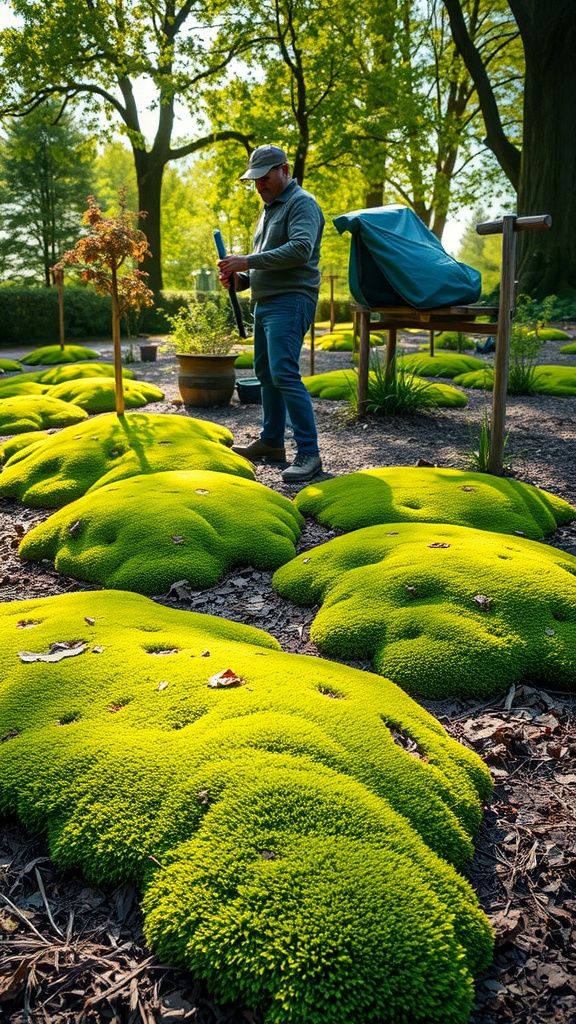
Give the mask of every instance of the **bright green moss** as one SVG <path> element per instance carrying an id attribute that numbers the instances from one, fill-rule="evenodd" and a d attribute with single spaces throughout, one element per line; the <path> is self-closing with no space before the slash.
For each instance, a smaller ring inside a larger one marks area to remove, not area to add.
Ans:
<path id="1" fill-rule="evenodd" d="M 534 369 L 530 384 L 533 393 L 570 396 L 576 394 L 576 367 L 571 367 L 559 365 L 538 365 Z M 463 374 L 456 377 L 454 382 L 463 387 L 493 389 L 494 373 L 492 368 L 487 367 L 485 371 L 477 371 Z"/>
<path id="2" fill-rule="evenodd" d="M 2 357 L 0 360 L 0 371 L 5 372 L 17 372 L 22 370 L 20 362 L 12 359 Z"/>
<path id="3" fill-rule="evenodd" d="M 471 854 L 471 839 L 490 789 L 489 773 L 478 757 L 449 738 L 437 722 L 396 687 L 367 673 L 317 659 L 284 654 L 267 634 L 229 621 L 167 609 L 130 593 L 97 591 L 0 606 L 0 635 L 4 667 L 0 706 L 0 736 L 13 735 L 1 746 L 0 810 L 18 815 L 27 828 L 47 830 L 52 856 L 98 882 L 131 879 L 144 890 L 146 932 L 159 956 L 192 969 L 220 999 L 239 998 L 271 1024 L 342 1024 L 342 1020 L 379 1024 L 465 1024 L 470 1010 L 473 974 L 486 966 L 491 948 L 490 930 L 468 883 L 453 869 Z M 23 663 L 17 651 L 46 652 L 54 642 L 85 642 L 85 651 L 57 663 Z M 211 688 L 210 678 L 228 668 L 243 682 L 233 688 Z M 412 737 L 418 756 L 412 756 L 393 737 Z"/>
<path id="4" fill-rule="evenodd" d="M 329 400 L 352 400 L 356 392 L 357 384 L 357 373 L 353 370 L 337 370 L 311 376 L 303 376 L 303 381 L 311 396 Z M 466 396 L 455 388 L 444 384 L 431 384 L 425 393 L 427 401 L 422 403 L 438 407 L 461 407 L 467 404 Z M 375 375 L 371 372 L 370 377 L 375 380 Z"/>
<path id="5" fill-rule="evenodd" d="M 50 436 L 46 431 L 30 431 L 11 437 L 0 445 L 0 463 L 4 463 L 16 453 L 36 442 L 45 439 Z"/>
<path id="6" fill-rule="evenodd" d="M 246 351 L 239 354 L 235 360 L 234 365 L 237 368 L 252 368 L 254 364 L 254 354 L 253 350 L 251 351 Z"/>
<path id="7" fill-rule="evenodd" d="M 489 696 L 523 679 L 537 680 L 540 685 L 571 689 L 576 688 L 576 558 L 533 541 L 449 525 L 392 523 L 366 528 L 337 538 L 294 559 L 277 571 L 272 581 L 279 594 L 301 604 L 323 603 L 309 634 L 325 654 L 346 658 L 372 657 L 377 670 L 413 694 L 437 699 L 451 695 L 479 698 Z"/>
<path id="8" fill-rule="evenodd" d="M 570 336 L 568 333 L 560 329 L 554 328 L 540 328 L 537 333 L 539 338 L 543 341 L 550 341 L 567 340 Z"/>
<path id="9" fill-rule="evenodd" d="M 422 353 L 415 353 L 400 357 L 397 362 L 398 367 L 415 374 L 427 377 L 436 377 L 453 378 L 467 371 L 482 369 L 486 365 L 483 361 L 471 356 L 458 353 L 442 352 L 433 356 Z"/>
<path id="10" fill-rule="evenodd" d="M 0 399 L 9 398 L 18 395 L 41 395 L 46 394 L 51 390 L 49 385 L 28 379 L 33 374 L 23 374 L 20 378 L 12 377 L 4 381 L 0 379 Z"/>
<path id="11" fill-rule="evenodd" d="M 353 351 L 353 332 L 344 330 L 335 330 L 334 332 L 326 334 L 316 338 L 315 343 L 321 350 L 338 351 Z M 386 341 L 386 335 L 382 333 L 370 332 L 370 344 L 373 346 L 382 346 Z"/>
<path id="12" fill-rule="evenodd" d="M 250 463 L 229 450 L 233 437 L 229 430 L 216 424 L 182 416 L 147 413 L 130 413 L 123 417 L 108 413 L 91 419 L 79 427 L 67 428 L 14 454 L 7 462 L 0 477 L 0 496 L 15 498 L 32 507 L 58 508 L 80 497 L 92 488 L 132 476 L 178 469 L 207 469 L 254 479 L 254 471 Z"/>
<path id="13" fill-rule="evenodd" d="M 466 334 L 453 331 L 444 331 L 437 335 L 434 340 L 435 349 L 448 350 L 460 352 L 463 349 L 471 349 L 475 346 L 472 338 Z M 429 342 L 418 347 L 420 352 L 429 352 L 430 346 Z"/>
<path id="14" fill-rule="evenodd" d="M 113 588 L 133 590 L 145 594 L 164 594 L 173 583 L 186 578 L 193 587 L 213 586 L 230 566 L 251 565 L 259 569 L 275 569 L 293 557 L 303 520 L 291 501 L 259 483 L 224 473 L 175 471 L 132 477 L 100 488 L 70 504 L 30 531 L 21 543 L 20 554 L 23 559 L 51 559 L 60 573 Z"/>
<path id="15" fill-rule="evenodd" d="M 101 376 L 93 378 L 84 378 L 61 383 L 51 388 L 50 396 L 73 402 L 91 414 L 115 411 L 115 382 L 113 378 Z M 143 381 L 127 380 L 123 382 L 124 405 L 128 409 L 138 408 L 150 403 L 160 401 L 164 398 L 164 393 L 154 385 Z"/>
<path id="16" fill-rule="evenodd" d="M 50 365 L 76 362 L 88 359 L 98 359 L 100 354 L 92 350 L 84 347 L 73 345 L 65 345 L 62 349 L 60 345 L 52 345 L 38 348 L 25 356 L 21 357 L 20 362 L 27 365 Z"/>
<path id="17" fill-rule="evenodd" d="M 0 399 L 0 433 L 5 435 L 40 430 L 50 427 L 61 427 L 77 423 L 86 418 L 87 414 L 83 409 L 71 403 L 47 396 L 35 394 L 21 394 Z"/>
<path id="18" fill-rule="evenodd" d="M 334 529 L 349 531 L 381 523 L 404 522 L 432 522 L 452 524 L 505 533 L 520 533 L 532 539 L 540 539 L 554 531 L 559 525 L 573 521 L 576 516 L 576 510 L 566 501 L 540 489 L 509 478 L 495 477 L 487 474 L 429 467 L 389 467 L 362 471 L 310 484 L 296 495 L 295 502 L 301 512 Z"/>
<path id="19" fill-rule="evenodd" d="M 33 390 L 25 391 L 25 385 L 36 384 L 47 386 L 55 385 L 65 381 L 74 380 L 87 377 L 114 377 L 114 369 L 112 365 L 103 363 L 84 363 L 53 367 L 45 370 L 32 371 L 22 374 L 18 378 L 12 377 L 0 378 L 0 399 L 13 393 L 42 393 Z M 131 370 L 126 368 L 122 370 L 123 378 L 133 379 L 135 375 Z M 16 392 L 12 389 L 17 385 L 21 387 L 20 392 Z"/>
<path id="20" fill-rule="evenodd" d="M 564 346 L 559 351 L 564 354 L 571 354 L 576 353 L 576 342 L 575 342 L 568 345 Z"/>

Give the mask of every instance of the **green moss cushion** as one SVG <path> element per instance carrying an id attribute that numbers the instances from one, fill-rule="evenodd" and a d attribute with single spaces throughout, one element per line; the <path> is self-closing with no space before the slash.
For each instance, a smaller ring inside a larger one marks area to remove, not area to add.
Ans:
<path id="1" fill-rule="evenodd" d="M 77 380 L 73 380 L 56 385 L 51 388 L 50 396 L 73 402 L 90 413 L 112 412 L 115 408 L 115 382 L 113 378 L 100 376 L 93 378 L 88 377 Z M 143 381 L 125 380 L 123 386 L 124 404 L 127 409 L 139 408 L 149 403 L 160 401 L 164 398 L 164 393 L 154 385 Z"/>
<path id="2" fill-rule="evenodd" d="M 20 362 L 27 365 L 50 365 L 76 362 L 89 359 L 98 359 L 100 354 L 92 350 L 84 347 L 73 345 L 65 345 L 63 349 L 58 345 L 39 347 L 19 360 Z"/>
<path id="3" fill-rule="evenodd" d="M 0 446 L 0 463 L 4 463 L 16 453 L 36 442 L 48 438 L 50 435 L 45 431 L 29 431 L 21 434 L 15 435 L 4 442 Z"/>
<path id="4" fill-rule="evenodd" d="M 0 398 L 5 397 L 14 392 L 16 385 L 21 388 L 20 393 L 41 393 L 31 388 L 26 391 L 26 386 L 31 384 L 40 385 L 46 387 L 58 384 L 64 381 L 74 380 L 87 377 L 114 377 L 114 369 L 112 365 L 103 363 L 84 363 L 53 367 L 45 370 L 29 371 L 17 377 L 0 378 Z M 135 375 L 133 371 L 123 368 L 122 373 L 123 378 L 133 379 Z"/>
<path id="5" fill-rule="evenodd" d="M 224 473 L 175 471 L 132 477 L 101 487 L 67 506 L 30 531 L 19 546 L 22 559 L 51 559 L 62 574 L 116 588 L 133 590 L 145 594 L 164 594 L 173 583 L 186 578 L 193 587 L 209 587 L 216 583 L 228 568 L 234 565 L 251 565 L 259 569 L 275 569 L 293 557 L 303 520 L 291 501 L 261 483 Z"/>
<path id="6" fill-rule="evenodd" d="M 576 518 L 576 509 L 559 497 L 516 480 L 479 473 L 445 469 L 400 466 L 366 470 L 310 484 L 296 495 L 295 504 L 301 512 L 334 529 L 349 531 L 381 523 L 404 522 L 432 522 L 452 524 L 505 533 L 519 533 L 532 539 L 540 539 L 554 531 L 559 525 L 571 522 Z"/>
<path id="7" fill-rule="evenodd" d="M 532 389 L 534 393 L 554 395 L 576 395 L 576 367 L 571 367 L 559 365 L 537 365 L 532 380 Z M 463 387 L 493 389 L 494 374 L 492 368 L 488 368 L 484 371 L 476 371 L 457 376 L 454 382 Z"/>
<path id="8" fill-rule="evenodd" d="M 0 360 L 0 371 L 5 372 L 17 372 L 22 370 L 21 362 L 11 359 L 2 357 Z"/>
<path id="9" fill-rule="evenodd" d="M 252 368 L 254 364 L 254 354 L 253 350 L 251 351 L 241 352 L 235 360 L 234 365 L 237 368 Z"/>
<path id="10" fill-rule="evenodd" d="M 480 370 L 486 365 L 483 361 L 471 356 L 464 355 L 459 353 L 442 352 L 433 356 L 417 353 L 399 357 L 397 363 L 398 368 L 426 377 L 437 377 L 454 378 L 459 374 L 475 369 Z"/>
<path id="11" fill-rule="evenodd" d="M 41 395 L 46 394 L 51 390 L 49 385 L 26 379 L 33 375 L 26 374 L 22 374 L 20 378 L 12 377 L 0 381 L 0 399 L 8 398 L 18 395 Z"/>
<path id="12" fill-rule="evenodd" d="M 130 413 L 120 418 L 113 414 L 102 414 L 76 428 L 68 428 L 15 454 L 8 460 L 0 477 L 0 496 L 16 498 L 33 507 L 57 508 L 80 497 L 90 489 L 131 476 L 177 469 L 208 469 L 254 479 L 254 471 L 250 463 L 228 449 L 233 439 L 229 430 L 216 424 L 182 416 L 147 413 Z"/>
<path id="13" fill-rule="evenodd" d="M 444 331 L 435 337 L 434 342 L 435 349 L 448 350 L 459 352 L 462 348 L 471 349 L 474 347 L 474 342 L 470 336 L 464 334 L 459 336 L 458 332 Z M 429 342 L 418 347 L 420 352 L 429 352 L 430 346 Z"/>
<path id="14" fill-rule="evenodd" d="M 570 335 L 566 332 L 560 329 L 554 328 L 540 328 L 538 332 L 538 337 L 544 341 L 556 341 L 569 339 Z"/>
<path id="15" fill-rule="evenodd" d="M 335 323 L 334 325 L 332 333 L 342 331 L 352 332 L 353 326 L 353 321 L 347 321 L 349 322 Z M 330 321 L 328 320 L 319 322 L 315 322 L 315 328 L 318 330 L 330 331 Z"/>
<path id="16" fill-rule="evenodd" d="M 560 352 L 566 354 L 571 354 L 576 353 L 576 342 L 575 342 L 568 345 L 564 346 L 560 349 Z"/>
<path id="17" fill-rule="evenodd" d="M 355 396 L 357 385 L 357 373 L 353 370 L 336 370 L 312 376 L 307 376 L 302 378 L 305 385 L 311 396 L 329 400 L 351 400 Z M 430 406 L 445 407 L 461 407 L 466 406 L 467 402 L 466 396 L 456 388 L 443 384 L 430 384 L 426 391 L 426 396 Z M 375 381 L 375 376 L 371 371 L 370 380 Z"/>
<path id="18" fill-rule="evenodd" d="M 576 688 L 576 558 L 540 543 L 457 526 L 396 523 L 365 528 L 335 539 L 300 556 L 278 570 L 272 580 L 279 594 L 302 605 L 323 602 L 309 635 L 325 654 L 346 658 L 372 657 L 377 670 L 411 693 L 431 698 L 451 696 L 485 698 L 523 679 L 562 689 Z"/>
<path id="19" fill-rule="evenodd" d="M 352 331 L 336 330 L 335 331 L 316 338 L 315 343 L 321 350 L 338 351 L 353 351 L 353 335 Z M 370 342 L 372 346 L 382 346 L 386 341 L 386 335 L 382 333 L 371 332 L 370 337 Z"/>
<path id="20" fill-rule="evenodd" d="M 13 434 L 44 429 L 48 427 L 60 427 L 78 423 L 88 415 L 83 409 L 71 403 L 47 396 L 35 394 L 20 394 L 12 397 L 0 398 L 0 434 Z"/>
<path id="21" fill-rule="evenodd" d="M 98 882 L 134 881 L 144 892 L 145 927 L 149 941 L 162 959 L 182 964 L 207 981 L 215 997 L 239 999 L 270 1024 L 340 1024 L 344 1021 L 427 1024 L 465 1024 L 469 1016 L 473 974 L 485 966 L 492 950 L 489 928 L 468 882 L 453 868 L 471 856 L 471 837 L 481 818 L 481 803 L 490 793 L 489 773 L 476 755 L 450 739 L 436 721 L 390 683 L 342 665 L 282 653 L 273 639 L 262 632 L 225 620 L 168 609 L 130 593 L 98 591 L 2 605 L 0 611 L 3 681 L 0 697 L 0 733 L 3 737 L 0 812 L 18 815 L 28 829 L 47 831 L 52 857 Z M 49 652 L 54 643 L 78 645 L 56 649 L 80 652 L 55 663 L 22 660 Z"/>

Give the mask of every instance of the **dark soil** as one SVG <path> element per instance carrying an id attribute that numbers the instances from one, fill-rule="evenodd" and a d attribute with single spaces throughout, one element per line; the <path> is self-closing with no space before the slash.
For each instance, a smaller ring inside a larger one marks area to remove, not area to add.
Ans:
<path id="1" fill-rule="evenodd" d="M 487 703 L 448 701 L 425 703 L 452 736 L 476 750 L 489 763 L 496 785 L 476 842 L 476 857 L 467 872 L 496 931 L 496 954 L 491 968 L 479 980 L 471 1024 L 576 1024 L 576 955 L 574 926 L 576 906 L 576 697 L 521 685 Z M 41 837 L 30 837 L 14 822 L 7 822 L 0 833 L 0 1020 L 11 1024 L 91 1021 L 127 1024 L 190 1021 L 200 1024 L 259 1024 L 258 1018 L 241 1006 L 216 1006 L 190 975 L 159 963 L 145 947 L 136 893 L 126 885 L 105 892 L 54 866 Z M 360 422 L 349 418 L 343 402 L 314 401 L 325 476 L 385 465 L 413 465 L 420 459 L 444 467 L 463 468 L 490 395 L 468 391 L 469 408 Z M 535 396 L 508 399 L 508 448 L 514 477 L 554 492 L 576 505 L 575 398 Z M 206 612 L 258 626 L 276 636 L 285 650 L 319 656 L 308 635 L 315 609 L 300 609 L 273 593 L 270 574 L 247 568 L 236 569 L 207 592 L 178 586 L 156 599 L 178 608 Z M 0 597 L 4 602 L 91 588 L 61 575 L 48 564 L 21 563 L 16 552 L 23 532 L 50 514 L 4 501 L 0 506 Z M 259 436 L 260 406 L 239 404 L 235 398 L 228 408 L 190 411 L 198 418 L 215 420 L 231 429 L 240 445 Z M 158 383 L 167 399 L 148 409 L 188 415 L 179 403 L 173 358 L 162 355 L 156 363 L 135 363 L 136 376 Z M 296 489 L 282 484 L 279 466 L 259 466 L 257 479 L 291 497 Z M 576 555 L 576 524 L 559 529 L 547 542 Z M 316 352 L 316 372 L 350 366 L 350 355 Z M 330 538 L 330 531 L 308 521 L 298 549 L 305 550 Z M 576 364 L 576 357 L 557 354 L 562 343 L 547 343 L 541 361 Z M 408 350 L 425 339 L 411 335 L 404 344 Z M 355 667 L 370 669 L 369 662 L 352 662 Z M 308 355 L 303 354 L 303 373 L 308 372 Z"/>

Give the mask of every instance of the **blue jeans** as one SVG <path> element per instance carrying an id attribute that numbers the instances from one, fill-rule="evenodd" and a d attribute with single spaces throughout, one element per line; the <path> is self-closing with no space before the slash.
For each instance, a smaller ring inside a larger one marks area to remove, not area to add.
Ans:
<path id="1" fill-rule="evenodd" d="M 287 411 L 291 421 L 298 453 L 319 455 L 317 436 L 311 399 L 301 379 L 299 361 L 304 337 L 310 326 L 315 312 L 315 301 L 299 293 L 290 293 L 272 297 L 256 304 L 254 308 L 254 371 L 262 386 L 263 422 L 261 440 L 272 447 L 284 447 Z"/>

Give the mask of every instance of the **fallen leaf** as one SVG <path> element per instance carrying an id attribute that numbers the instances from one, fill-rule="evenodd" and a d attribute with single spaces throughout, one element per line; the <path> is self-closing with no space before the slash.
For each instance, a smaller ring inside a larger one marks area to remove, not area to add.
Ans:
<path id="1" fill-rule="evenodd" d="M 183 544 L 184 542 L 184 537 L 179 535 L 171 535 L 171 538 L 175 544 Z"/>
<path id="2" fill-rule="evenodd" d="M 199 803 L 203 806 L 207 806 L 210 801 L 209 794 L 209 790 L 200 790 L 196 795 Z"/>
<path id="3" fill-rule="evenodd" d="M 105 648 L 101 646 L 96 645 L 92 647 L 92 649 L 91 653 L 94 653 L 99 654 L 104 652 Z"/>
<path id="4" fill-rule="evenodd" d="M 54 642 L 47 653 L 39 653 L 24 651 L 18 652 L 18 655 L 23 662 L 57 662 L 65 658 L 74 656 L 83 653 L 87 646 L 86 642 L 80 641 L 72 641 L 68 642 Z"/>
<path id="5" fill-rule="evenodd" d="M 545 630 L 546 635 L 549 636 L 555 636 L 556 634 L 554 630 L 548 627 Z"/>
<path id="6" fill-rule="evenodd" d="M 435 542 L 428 545 L 429 548 L 449 548 L 450 544 L 449 543 L 441 542 Z"/>
<path id="7" fill-rule="evenodd" d="M 427 467 L 430 468 L 434 468 L 435 464 L 425 459 L 419 458 L 415 464 L 416 468 L 423 468 Z"/>
<path id="8" fill-rule="evenodd" d="M 201 495 L 207 495 L 211 492 L 209 490 L 200 488 L 197 488 L 195 491 L 196 494 Z"/>
<path id="9" fill-rule="evenodd" d="M 264 860 L 273 861 L 278 859 L 278 855 L 271 851 L 266 850 L 262 850 L 261 855 Z"/>
<path id="10" fill-rule="evenodd" d="M 80 520 L 76 521 L 68 527 L 68 532 L 72 537 L 76 537 L 80 532 L 82 524 Z"/>
<path id="11" fill-rule="evenodd" d="M 1 743 L 5 742 L 17 737 L 20 734 L 18 730 L 15 729 L 3 735 L 0 739 Z"/>
<path id="12" fill-rule="evenodd" d="M 17 624 L 17 628 L 30 628 L 40 623 L 38 620 L 20 620 Z"/>
<path id="13" fill-rule="evenodd" d="M 230 688 L 239 686 L 245 683 L 245 679 L 236 675 L 231 669 L 226 669 L 219 673 L 211 676 L 207 685 L 212 688 Z"/>
<path id="14" fill-rule="evenodd" d="M 92 626 L 94 625 L 96 620 L 93 618 L 85 616 L 84 619 L 87 624 Z"/>
<path id="15" fill-rule="evenodd" d="M 23 960 L 12 974 L 0 979 L 0 1001 L 7 1001 L 15 999 L 23 990 L 31 962 L 30 960 Z"/>
<path id="16" fill-rule="evenodd" d="M 492 605 L 492 599 L 482 594 L 476 594 L 473 599 L 480 609 L 480 610 L 485 612 L 489 611 Z"/>
<path id="17" fill-rule="evenodd" d="M 162 691 L 166 689 L 169 685 L 168 681 L 164 681 L 160 682 L 157 688 L 158 691 Z"/>
<path id="18" fill-rule="evenodd" d="M 461 489 L 465 492 L 470 493 L 474 492 L 475 490 L 475 488 L 470 486 L 463 486 Z"/>
<path id="19" fill-rule="evenodd" d="M 203 657 L 210 657 L 210 653 L 209 650 L 206 650 L 202 652 L 200 656 Z"/>

